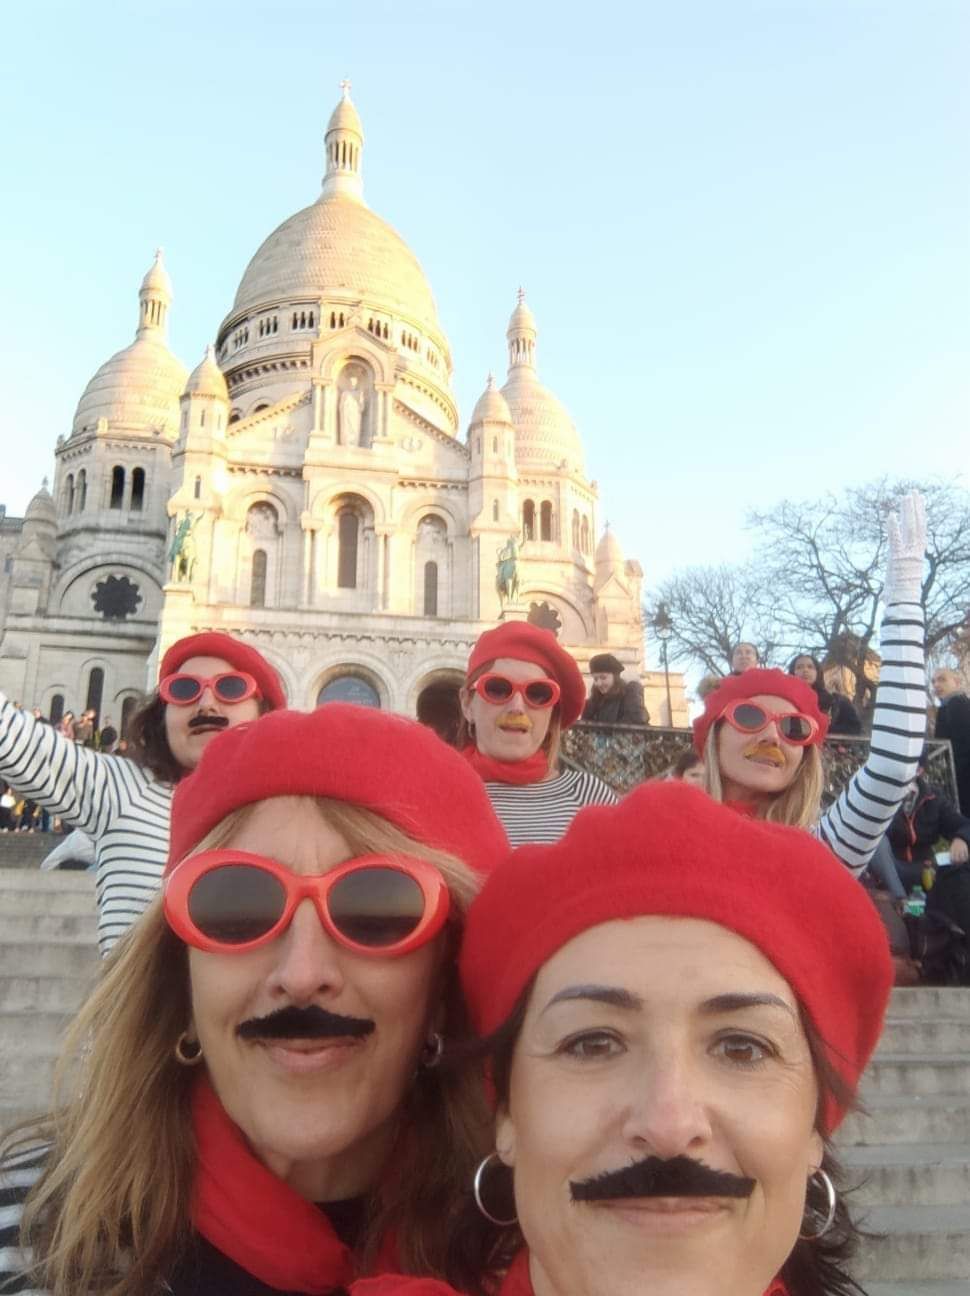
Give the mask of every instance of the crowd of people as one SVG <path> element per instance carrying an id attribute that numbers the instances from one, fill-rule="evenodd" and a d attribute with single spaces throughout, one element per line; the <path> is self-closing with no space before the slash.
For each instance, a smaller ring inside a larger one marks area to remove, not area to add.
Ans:
<path id="1" fill-rule="evenodd" d="M 908 498 L 890 531 L 880 676 L 867 759 L 837 800 L 823 810 L 820 748 L 834 716 L 802 657 L 786 672 L 746 662 L 706 694 L 689 757 L 620 800 L 602 781 L 561 763 L 560 736 L 588 710 L 643 708 L 612 657 L 595 658 L 591 699 L 577 666 L 548 630 L 512 622 L 483 633 L 467 662 L 458 748 L 407 718 L 335 702 L 308 714 L 287 710 L 278 676 L 257 651 L 223 634 L 190 635 L 164 654 L 157 688 L 131 723 L 131 759 L 88 747 L 0 698 L 0 777 L 91 836 L 97 861 L 101 975 L 67 1036 L 50 1112 L 8 1134 L 0 1150 L 0 1292 L 171 1296 L 641 1296 L 841 1296 L 858 1235 L 831 1143 L 879 1037 L 895 971 L 883 923 L 860 879 L 900 815 L 929 824 L 932 795 L 918 790 L 926 720 L 920 576 L 926 535 L 920 500 Z"/>

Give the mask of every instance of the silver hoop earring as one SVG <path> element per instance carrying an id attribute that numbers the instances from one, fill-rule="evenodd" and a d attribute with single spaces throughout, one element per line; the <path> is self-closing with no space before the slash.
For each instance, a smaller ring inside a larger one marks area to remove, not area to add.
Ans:
<path id="1" fill-rule="evenodd" d="M 423 1047 L 419 1065 L 421 1070 L 427 1071 L 436 1068 L 441 1061 L 444 1049 L 444 1037 L 438 1032 L 433 1032 Z"/>
<path id="2" fill-rule="evenodd" d="M 188 1030 L 180 1035 L 174 1047 L 174 1055 L 179 1064 L 186 1067 L 192 1067 L 197 1065 L 202 1061 L 203 1053 L 201 1043 L 197 1040 L 190 1039 Z"/>
<path id="3" fill-rule="evenodd" d="M 476 1205 L 481 1214 L 492 1223 L 500 1227 L 507 1227 L 517 1223 L 517 1215 L 508 1220 L 503 1220 L 493 1215 L 484 1204 L 482 1198 L 482 1186 L 486 1170 L 489 1164 L 493 1159 L 501 1162 L 496 1151 L 483 1158 L 476 1170 L 473 1181 L 473 1194 Z"/>
<path id="4" fill-rule="evenodd" d="M 835 1187 L 829 1174 L 823 1169 L 819 1168 L 809 1179 L 809 1183 L 816 1178 L 820 1179 L 825 1189 L 827 1197 L 827 1209 L 821 1227 L 816 1232 L 807 1234 L 803 1232 L 799 1234 L 801 1240 L 815 1241 L 827 1234 L 833 1225 L 837 1209 L 837 1196 Z"/>

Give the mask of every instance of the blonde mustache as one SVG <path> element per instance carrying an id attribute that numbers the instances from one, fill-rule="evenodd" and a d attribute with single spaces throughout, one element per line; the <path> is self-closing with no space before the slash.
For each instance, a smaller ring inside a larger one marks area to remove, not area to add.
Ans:
<path id="1" fill-rule="evenodd" d="M 532 723 L 525 715 L 508 715 L 498 722 L 498 728 L 522 732 L 530 732 L 532 728 Z"/>
<path id="2" fill-rule="evenodd" d="M 786 763 L 784 754 L 780 747 L 774 743 L 759 742 L 750 745 L 743 750 L 744 759 L 768 759 L 779 768 L 783 768 Z"/>

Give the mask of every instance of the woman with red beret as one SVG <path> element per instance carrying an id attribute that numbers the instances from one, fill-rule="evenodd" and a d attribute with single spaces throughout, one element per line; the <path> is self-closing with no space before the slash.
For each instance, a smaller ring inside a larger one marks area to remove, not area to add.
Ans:
<path id="1" fill-rule="evenodd" d="M 280 1296 L 323 1296 L 375 1265 L 433 1272 L 444 1266 L 446 1214 L 463 1189 L 455 1174 L 483 1134 L 480 1087 L 438 1067 L 444 1040 L 462 1031 L 464 1018 L 455 970 L 458 938 L 480 875 L 508 850 L 479 778 L 456 753 L 412 720 L 336 703 L 309 714 L 281 711 L 231 729 L 211 742 L 194 773 L 176 786 L 165 887 L 108 961 L 68 1040 L 55 1113 L 8 1142 L 0 1177 L 6 1216 L 0 1224 L 0 1289 L 69 1296 L 96 1291 L 105 1296 Z M 11 1156 L 29 1135 L 46 1146 Z"/>
<path id="2" fill-rule="evenodd" d="M 451 1282 L 460 1291 L 519 1296 L 820 1296 L 855 1290 L 844 1269 L 856 1237 L 829 1144 L 880 1035 L 893 974 L 881 924 L 865 893 L 826 849 L 808 834 L 736 815 L 696 789 L 669 782 L 642 785 L 617 806 L 584 810 L 558 844 L 517 849 L 489 876 L 469 915 L 459 963 L 473 1024 L 482 1038 L 496 1112 L 494 1149 L 472 1175 L 473 1199 L 453 1236 Z M 420 1296 L 421 1289 L 391 1278 L 361 1289 L 360 1296 Z"/>
<path id="3" fill-rule="evenodd" d="M 100 950 L 105 956 L 157 893 L 166 857 L 173 786 L 198 764 L 210 740 L 224 729 L 253 719 L 263 712 L 285 706 L 285 697 L 276 671 L 257 650 L 224 633 L 208 632 L 185 637 L 174 644 L 161 660 L 159 687 L 131 717 L 129 758 L 100 753 L 71 741 L 50 726 L 19 710 L 0 694 L 0 778 L 95 841 Z"/>
<path id="4" fill-rule="evenodd" d="M 902 499 L 899 518 L 889 520 L 889 564 L 883 596 L 887 609 L 881 632 L 882 660 L 868 757 L 834 804 L 820 817 L 823 776 L 821 746 L 829 727 L 829 717 L 820 709 L 818 693 L 801 679 L 778 670 L 752 669 L 727 677 L 704 698 L 704 711 L 694 722 L 694 747 L 704 761 L 706 787 L 711 796 L 750 816 L 813 830 L 854 873 L 865 869 L 914 776 L 924 739 L 926 720 L 923 612 L 920 600 L 926 529 L 922 498 L 915 492 Z"/>
<path id="5" fill-rule="evenodd" d="M 471 654 L 460 699 L 463 718 L 458 745 L 484 781 L 490 800 L 513 845 L 558 840 L 583 805 L 615 803 L 615 795 L 603 781 L 584 771 L 559 767 L 560 734 L 581 716 L 586 699 L 584 681 L 577 665 L 550 631 L 524 622 L 507 622 L 481 635 Z"/>

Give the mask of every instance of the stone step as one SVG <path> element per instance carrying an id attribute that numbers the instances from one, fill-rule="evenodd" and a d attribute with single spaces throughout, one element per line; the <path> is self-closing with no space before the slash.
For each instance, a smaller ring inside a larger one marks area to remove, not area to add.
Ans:
<path id="1" fill-rule="evenodd" d="M 851 1184 L 858 1186 L 851 1200 L 867 1205 L 958 1205 L 965 1202 L 970 1216 L 970 1144 L 953 1143 L 934 1145 L 922 1143 L 844 1149 L 841 1158 Z"/>
<path id="2" fill-rule="evenodd" d="M 912 988 L 897 988 L 892 991 L 888 1015 L 894 1018 L 905 1016 L 924 1018 L 934 1016 L 970 1016 L 970 987 L 916 987 Z"/>
<path id="3" fill-rule="evenodd" d="M 970 1272 L 970 1209 L 964 1204 L 956 1206 L 898 1205 L 873 1207 L 860 1215 L 859 1222 L 865 1230 L 878 1236 L 866 1238 L 853 1264 L 853 1276 L 865 1287 L 869 1278 L 885 1281 L 905 1282 L 909 1280 L 966 1280 Z"/>
<path id="4" fill-rule="evenodd" d="M 909 1053 L 924 1054 L 970 1052 L 970 1015 L 949 1017 L 935 1016 L 923 1019 L 913 1017 L 887 1018 L 876 1055 Z"/>
<path id="5" fill-rule="evenodd" d="M 37 1095 L 42 1095 L 45 1102 L 51 1091 L 54 1067 L 57 1052 L 56 1048 L 45 1054 L 36 1053 L 24 1055 L 14 1052 L 0 1054 L 0 1091 L 8 1101 L 18 1104 L 27 1104 Z"/>
<path id="6" fill-rule="evenodd" d="M 97 970 L 97 959 L 95 955 L 95 963 L 86 974 L 80 973 L 72 978 L 56 975 L 0 975 L 0 1011 L 17 1013 L 28 1012 L 74 1013 L 78 1009 L 93 981 Z"/>
<path id="7" fill-rule="evenodd" d="M 0 832 L 0 871 L 37 869 L 47 854 L 64 840 L 60 834 L 44 833 L 24 833 Z"/>
<path id="8" fill-rule="evenodd" d="M 865 1105 L 874 1095 L 970 1094 L 970 1052 L 954 1053 L 935 1053 L 931 1056 L 910 1055 L 903 1053 L 887 1053 L 876 1056 L 866 1071 L 861 1088 L 861 1098 Z"/>
<path id="9" fill-rule="evenodd" d="M 33 940 L 43 944 L 77 943 L 93 949 L 97 942 L 97 919 L 92 907 L 85 898 L 83 912 L 49 913 L 26 912 L 17 914 L 6 912 L 0 899 L 0 942 L 10 942 Z"/>
<path id="10" fill-rule="evenodd" d="M 0 944 L 0 976 L 37 976 L 75 978 L 86 976 L 99 963 L 96 946 L 90 942 L 73 943 L 43 942 L 27 939 L 7 940 Z"/>
<path id="11" fill-rule="evenodd" d="M 14 1011 L 0 1011 L 0 1041 L 4 1042 L 3 1047 L 23 1055 L 32 1054 L 51 1055 L 59 1048 L 62 1037 L 75 1015 L 71 1012 L 47 1011 L 28 1012 Z"/>
<path id="12" fill-rule="evenodd" d="M 866 1296 L 967 1296 L 967 1280 L 963 1279 L 954 1281 L 942 1280 L 908 1281 L 903 1283 L 891 1282 L 867 1282 L 866 1287 Z"/>
<path id="13" fill-rule="evenodd" d="M 837 1139 L 841 1156 L 849 1155 L 848 1148 L 881 1145 L 903 1145 L 921 1143 L 933 1145 L 951 1141 L 964 1144 L 970 1130 L 970 1095 L 965 1091 L 961 1094 L 950 1093 L 871 1095 L 866 1100 L 867 1113 L 851 1112 L 839 1129 Z"/>
<path id="14" fill-rule="evenodd" d="M 56 870 L 48 872 L 33 870 L 0 871 L 0 894 L 19 891 L 39 893 L 81 893 L 93 896 L 95 889 L 94 873 Z"/>

